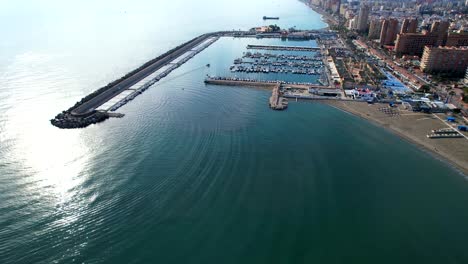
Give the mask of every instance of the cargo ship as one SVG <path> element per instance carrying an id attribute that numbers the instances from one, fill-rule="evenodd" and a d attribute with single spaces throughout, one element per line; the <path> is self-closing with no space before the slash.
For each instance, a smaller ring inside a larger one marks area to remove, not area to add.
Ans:
<path id="1" fill-rule="evenodd" d="M 263 16 L 263 20 L 279 20 L 279 17 L 273 17 Z"/>

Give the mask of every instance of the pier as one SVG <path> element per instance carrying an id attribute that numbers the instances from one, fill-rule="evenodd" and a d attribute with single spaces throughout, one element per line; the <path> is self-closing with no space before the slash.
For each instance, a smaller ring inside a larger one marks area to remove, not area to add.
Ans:
<path id="1" fill-rule="evenodd" d="M 269 105 L 271 109 L 276 110 L 285 110 L 288 105 L 287 99 L 283 97 L 281 92 L 282 82 L 274 81 L 267 81 L 245 80 L 240 79 L 220 78 L 209 78 L 211 77 L 205 79 L 205 83 L 210 84 L 218 85 L 235 86 L 243 86 L 265 88 L 272 89 L 272 94 L 269 100 Z"/>
<path id="2" fill-rule="evenodd" d="M 327 88 L 327 87 L 319 85 L 315 83 L 299 82 L 273 81 L 269 81 L 250 79 L 237 78 L 225 77 L 216 77 L 210 76 L 212 77 L 208 77 L 203 81 L 207 84 L 235 86 L 261 87 L 272 88 L 279 83 L 283 85 L 289 85 L 287 86 L 300 89 L 317 88 Z"/>
<path id="3" fill-rule="evenodd" d="M 277 50 L 296 51 L 320 51 L 320 49 L 319 47 L 315 47 L 295 46 L 289 46 L 269 45 L 247 45 L 247 49 L 267 50 Z"/>
<path id="4" fill-rule="evenodd" d="M 207 77 L 204 82 L 207 84 L 230 86 L 241 86 L 272 89 L 272 94 L 269 100 L 269 105 L 272 110 L 285 110 L 288 106 L 288 98 L 308 100 L 347 100 L 343 94 L 342 90 L 340 89 L 309 83 L 290 82 L 280 81 L 262 81 L 258 80 L 224 77 Z"/>
<path id="5" fill-rule="evenodd" d="M 119 79 L 94 92 L 75 104 L 73 107 L 58 114 L 51 122 L 55 126 L 62 128 L 80 128 L 103 121 L 110 117 L 115 117 L 108 111 L 114 111 L 143 92 L 155 83 L 183 64 L 216 41 L 222 36 L 229 36 L 235 34 L 244 34 L 239 32 L 218 32 L 201 35 L 173 49 L 150 61 Z"/>
<path id="6" fill-rule="evenodd" d="M 272 94 L 269 100 L 269 105 L 271 109 L 276 110 L 284 110 L 287 108 L 288 104 L 288 100 L 282 96 L 280 88 L 281 88 L 281 84 L 278 83 L 273 89 Z"/>

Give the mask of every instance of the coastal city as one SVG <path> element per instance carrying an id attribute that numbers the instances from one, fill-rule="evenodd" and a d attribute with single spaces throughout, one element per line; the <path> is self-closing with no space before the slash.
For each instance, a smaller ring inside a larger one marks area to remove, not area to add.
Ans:
<path id="1" fill-rule="evenodd" d="M 363 1 L 311 0 L 303 3 L 320 14 L 329 27 L 318 30 L 310 30 L 293 27 L 285 29 L 275 24 L 281 17 L 263 16 L 264 25 L 245 30 L 222 31 L 203 34 L 165 53 L 86 97 L 71 108 L 57 115 L 50 123 L 61 128 L 80 128 L 103 121 L 110 117 L 123 117 L 124 114 L 116 112 L 119 108 L 132 100 L 203 50 L 217 42 L 220 38 L 243 39 L 247 41 L 244 51 L 233 60 L 231 65 L 223 65 L 224 73 L 215 75 L 208 74 L 204 80 L 207 85 L 262 87 L 272 90 L 268 105 L 274 110 L 286 110 L 290 106 L 288 101 L 319 101 L 387 127 L 393 132 L 410 141 L 449 160 L 463 170 L 468 172 L 468 117 L 468 21 L 466 16 L 468 1 Z"/>
<path id="2" fill-rule="evenodd" d="M 32 263 L 43 264 L 55 263 L 268 264 L 349 264 L 415 264 L 468 263 L 468 0 L 283 0 L 59 1 L 16 0 L 0 2 L 0 75 L 0 264 Z"/>

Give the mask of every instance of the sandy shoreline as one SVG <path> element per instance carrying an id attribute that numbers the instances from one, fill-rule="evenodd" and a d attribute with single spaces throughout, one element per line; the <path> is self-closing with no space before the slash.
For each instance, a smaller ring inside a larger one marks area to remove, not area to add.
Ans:
<path id="1" fill-rule="evenodd" d="M 448 163 L 462 174 L 468 177 L 468 141 L 464 138 L 436 139 L 429 139 L 426 135 L 433 129 L 438 129 L 448 127 L 444 122 L 440 120 L 434 115 L 421 113 L 415 113 L 411 111 L 404 110 L 401 106 L 395 110 L 398 114 L 391 116 L 381 111 L 382 108 L 388 108 L 388 104 L 368 104 L 364 102 L 342 101 L 330 101 L 321 102 L 369 121 L 382 127 L 412 144 L 414 144 L 438 159 Z M 445 114 L 438 114 L 442 119 Z"/>

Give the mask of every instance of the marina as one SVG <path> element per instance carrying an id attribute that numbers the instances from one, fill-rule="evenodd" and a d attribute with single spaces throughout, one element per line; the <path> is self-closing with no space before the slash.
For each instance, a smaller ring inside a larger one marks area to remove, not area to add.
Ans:
<path id="1" fill-rule="evenodd" d="M 298 74 L 319 75 L 323 73 L 323 63 L 320 54 L 316 54 L 315 56 L 305 56 L 281 54 L 275 54 L 255 52 L 253 53 L 247 52 L 242 56 L 244 57 L 234 60 L 234 64 L 230 68 L 231 72 L 263 73 L 285 73 Z"/>
<path id="2" fill-rule="evenodd" d="M 294 82 L 310 83 L 314 85 L 328 83 L 328 79 L 325 66 L 324 59 L 322 53 L 317 50 L 311 50 L 303 49 L 305 46 L 297 46 L 298 49 L 289 48 L 294 46 L 264 45 L 249 43 L 245 52 L 239 57 L 234 59 L 229 69 L 230 73 L 226 76 L 237 78 L 246 79 L 254 79 L 259 81 L 270 80 L 289 83 Z M 272 47 L 276 50 L 267 51 L 260 49 L 248 49 L 248 47 Z M 312 47 L 316 45 L 315 41 L 306 41 L 306 44 Z M 286 47 L 286 49 L 276 49 L 278 47 Z"/>

